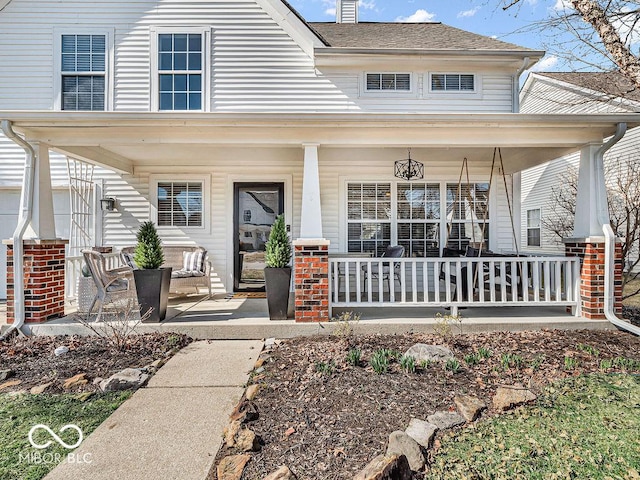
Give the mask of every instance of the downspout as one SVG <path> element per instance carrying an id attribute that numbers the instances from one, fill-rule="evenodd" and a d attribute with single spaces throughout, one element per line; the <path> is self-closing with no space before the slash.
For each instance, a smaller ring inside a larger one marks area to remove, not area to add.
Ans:
<path id="1" fill-rule="evenodd" d="M 530 59 L 529 57 L 525 57 L 522 65 L 514 75 L 512 91 L 513 91 L 513 107 L 512 109 L 513 113 L 519 113 L 519 107 L 520 109 L 519 100 L 519 92 L 520 88 L 519 79 L 522 74 L 527 68 L 529 65 Z"/>
<path id="2" fill-rule="evenodd" d="M 618 318 L 615 313 L 615 299 L 614 280 L 615 258 L 615 250 L 616 236 L 611 227 L 606 210 L 599 208 L 597 213 L 599 222 L 602 226 L 605 239 L 605 270 L 604 311 L 606 319 L 615 326 L 621 329 L 640 336 L 640 328 L 630 323 Z M 620 140 L 625 134 L 627 130 L 627 123 L 618 123 L 615 135 L 597 150 L 596 155 L 596 181 L 605 183 L 604 172 L 604 154 Z M 596 203 L 601 206 L 608 204 L 605 198 Z"/>
<path id="3" fill-rule="evenodd" d="M 26 156 L 21 197 L 21 209 L 19 215 L 18 224 L 13 235 L 14 296 L 14 322 L 0 339 L 6 338 L 17 329 L 20 334 L 26 335 L 22 330 L 25 320 L 25 314 L 24 271 L 23 254 L 24 256 L 23 240 L 24 234 L 32 218 L 34 185 L 35 177 L 35 152 L 32 146 L 13 131 L 12 124 L 9 120 L 2 120 L 0 126 L 4 135 L 25 150 Z"/>

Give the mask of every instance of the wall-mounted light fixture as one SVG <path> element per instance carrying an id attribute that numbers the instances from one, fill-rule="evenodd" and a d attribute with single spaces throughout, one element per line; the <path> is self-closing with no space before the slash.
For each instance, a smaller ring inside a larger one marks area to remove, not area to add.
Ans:
<path id="1" fill-rule="evenodd" d="M 394 166 L 394 176 L 408 181 L 418 179 L 422 179 L 424 176 L 424 167 L 422 163 L 411 159 L 411 149 L 408 149 L 408 157 L 407 159 L 395 161 Z"/>
<path id="2" fill-rule="evenodd" d="M 115 198 L 111 197 L 105 197 L 100 200 L 101 210 L 111 212 L 115 210 L 116 200 Z"/>

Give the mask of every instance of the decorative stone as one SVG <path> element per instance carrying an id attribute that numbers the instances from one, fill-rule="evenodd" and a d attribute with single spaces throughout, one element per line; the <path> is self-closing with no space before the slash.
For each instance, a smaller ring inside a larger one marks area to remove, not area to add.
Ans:
<path id="1" fill-rule="evenodd" d="M 461 415 L 456 412 L 447 412 L 441 411 L 427 417 L 427 421 L 431 423 L 441 430 L 446 430 L 463 424 L 467 421 Z"/>
<path id="2" fill-rule="evenodd" d="M 218 480 L 239 480 L 242 476 L 245 466 L 251 457 L 245 453 L 241 455 L 235 455 L 224 457 L 219 463 L 217 467 L 217 476 Z"/>
<path id="3" fill-rule="evenodd" d="M 446 347 L 438 345 L 431 345 L 419 343 L 409 348 L 405 353 L 405 356 L 413 356 L 418 364 L 423 361 L 432 362 L 445 362 L 450 359 L 454 358 L 453 352 Z"/>
<path id="4" fill-rule="evenodd" d="M 267 340 L 266 338 L 264 345 L 265 349 L 271 349 L 276 343 L 276 339 L 274 338 L 268 338 Z"/>
<path id="5" fill-rule="evenodd" d="M 529 402 L 536 400 L 537 396 L 528 389 L 519 384 L 511 386 L 499 387 L 496 392 L 493 398 L 493 405 L 496 410 L 500 411 L 504 411 Z"/>
<path id="6" fill-rule="evenodd" d="M 108 392 L 132 389 L 134 390 L 143 386 L 148 380 L 150 376 L 142 371 L 141 369 L 130 368 L 126 368 L 100 383 L 101 390 Z"/>
<path id="7" fill-rule="evenodd" d="M 246 393 L 245 395 L 247 400 L 254 400 L 260 388 L 259 384 L 252 384 L 247 388 Z"/>
<path id="8" fill-rule="evenodd" d="M 411 470 L 415 471 L 419 471 L 425 466 L 425 459 L 418 443 L 403 431 L 393 431 L 389 437 L 389 442 L 385 456 L 404 455 L 407 459 Z"/>
<path id="9" fill-rule="evenodd" d="M 224 435 L 225 443 L 228 448 L 232 448 L 235 444 L 235 440 L 236 436 L 240 430 L 242 422 L 241 420 L 234 420 L 224 428 Z"/>
<path id="10" fill-rule="evenodd" d="M 60 356 L 65 354 L 69 352 L 69 348 L 65 346 L 59 346 L 61 347 L 57 347 L 54 351 L 54 355 L 56 356 Z"/>
<path id="11" fill-rule="evenodd" d="M 86 373 L 81 373 L 76 375 L 65 380 L 62 387 L 66 390 L 79 386 L 87 384 L 88 382 L 85 377 L 86 377 Z"/>
<path id="12" fill-rule="evenodd" d="M 379 455 L 372 460 L 367 466 L 354 477 L 354 480 L 411 480 L 412 474 L 407 458 L 403 455 L 395 455 L 391 456 Z"/>
<path id="13" fill-rule="evenodd" d="M 4 370 L 0 370 L 0 381 L 2 381 L 6 380 L 11 377 L 15 375 L 15 371 L 10 369 L 6 369 Z"/>
<path id="14" fill-rule="evenodd" d="M 468 395 L 458 395 L 454 397 L 454 401 L 459 412 L 468 422 L 473 422 L 479 416 L 480 412 L 486 408 L 486 404 L 477 397 Z"/>
<path id="15" fill-rule="evenodd" d="M 5 382 L 1 384 L 0 385 L 0 391 L 10 388 L 14 386 L 20 385 L 23 382 L 20 380 L 13 380 Z"/>
<path id="16" fill-rule="evenodd" d="M 53 382 L 49 382 L 38 386 L 35 386 L 30 389 L 30 393 L 33 395 L 36 395 L 44 393 L 44 392 L 48 387 L 52 385 Z"/>
<path id="17" fill-rule="evenodd" d="M 408 435 L 424 448 L 429 448 L 434 435 L 438 429 L 438 427 L 426 421 L 414 418 L 412 418 L 405 432 Z"/>
<path id="18" fill-rule="evenodd" d="M 254 365 L 254 369 L 256 369 L 262 367 L 265 362 L 265 359 L 263 358 L 258 358 L 255 363 Z"/>
<path id="19" fill-rule="evenodd" d="M 264 480 L 296 480 L 295 476 L 285 464 L 263 479 Z"/>
<path id="20" fill-rule="evenodd" d="M 260 451 L 261 446 L 259 437 L 251 430 L 247 428 L 240 430 L 236 436 L 235 441 L 237 447 L 244 452 Z"/>

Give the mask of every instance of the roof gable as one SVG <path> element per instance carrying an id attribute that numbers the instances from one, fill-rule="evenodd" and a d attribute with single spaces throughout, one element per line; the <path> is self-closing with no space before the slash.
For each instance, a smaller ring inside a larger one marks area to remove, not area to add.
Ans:
<path id="1" fill-rule="evenodd" d="M 574 85 L 578 87 L 602 93 L 610 97 L 625 99 L 636 101 L 640 101 L 640 90 L 629 79 L 619 72 L 537 72 L 537 75 L 559 81 Z"/>

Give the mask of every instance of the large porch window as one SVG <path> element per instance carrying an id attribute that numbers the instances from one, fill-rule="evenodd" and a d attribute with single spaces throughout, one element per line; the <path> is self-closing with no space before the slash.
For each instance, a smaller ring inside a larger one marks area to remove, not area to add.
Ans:
<path id="1" fill-rule="evenodd" d="M 358 252 L 381 256 L 388 245 L 401 245 L 405 247 L 405 257 L 438 257 L 444 245 L 444 237 L 448 238 L 446 247 L 463 250 L 471 244 L 479 244 L 484 234 L 484 248 L 488 248 L 490 232 L 489 223 L 489 183 L 462 184 L 441 182 L 348 182 L 347 187 L 347 251 L 353 253 Z"/>

